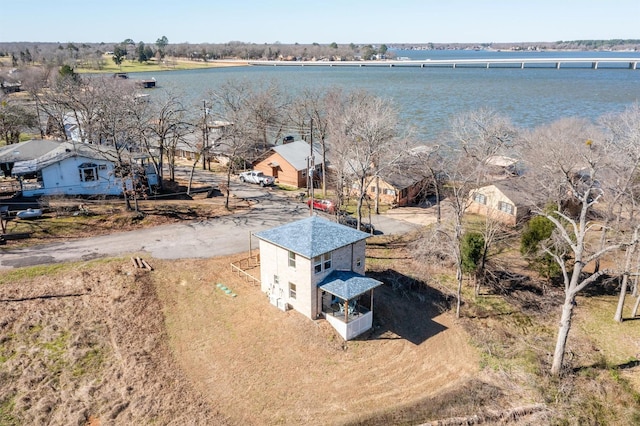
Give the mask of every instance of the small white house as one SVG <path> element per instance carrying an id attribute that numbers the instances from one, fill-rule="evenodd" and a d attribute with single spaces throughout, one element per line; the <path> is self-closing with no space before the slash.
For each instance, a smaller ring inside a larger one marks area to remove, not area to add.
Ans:
<path id="1" fill-rule="evenodd" d="M 12 175 L 18 178 L 20 182 L 22 195 L 28 197 L 58 195 L 106 195 L 117 196 L 122 195 L 123 191 L 122 181 L 116 177 L 113 148 L 91 145 L 65 142 L 44 155 L 29 160 L 13 163 Z"/>
<path id="2" fill-rule="evenodd" d="M 383 283 L 365 276 L 365 240 L 371 235 L 317 216 L 307 218 L 253 234 L 259 239 L 261 288 L 268 296 L 271 303 L 284 311 L 291 308 L 312 319 L 325 318 L 346 341 L 353 338 L 372 328 L 373 310 L 373 289 L 379 286 Z"/>

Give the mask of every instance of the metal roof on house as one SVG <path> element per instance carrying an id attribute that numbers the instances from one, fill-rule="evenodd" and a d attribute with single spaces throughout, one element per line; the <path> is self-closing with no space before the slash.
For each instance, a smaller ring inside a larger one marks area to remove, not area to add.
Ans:
<path id="1" fill-rule="evenodd" d="M 321 282 L 317 285 L 320 289 L 340 298 L 346 300 L 352 299 L 366 292 L 383 284 L 382 282 L 356 273 L 352 271 L 334 271 Z"/>
<path id="2" fill-rule="evenodd" d="M 310 148 L 309 143 L 300 140 L 285 144 L 275 146 L 271 149 L 281 156 L 297 170 L 308 169 L 307 161 L 310 153 Z M 321 153 L 314 148 L 314 163 L 317 165 L 321 163 L 322 157 Z"/>
<path id="3" fill-rule="evenodd" d="M 21 161 L 32 160 L 42 156 L 52 151 L 60 146 L 63 142 L 59 141 L 39 139 L 36 139 L 9 145 L 0 149 L 0 163 L 9 163 Z"/>
<path id="4" fill-rule="evenodd" d="M 253 234 L 258 238 L 310 259 L 323 254 L 368 238 L 370 235 L 366 233 L 317 216 L 313 216 L 266 230 Z"/>
<path id="5" fill-rule="evenodd" d="M 116 153 L 114 148 L 106 146 L 66 142 L 61 142 L 53 149 L 43 155 L 28 160 L 15 162 L 12 171 L 12 175 L 17 176 L 36 172 L 50 165 L 61 161 L 69 157 L 78 156 L 90 159 L 115 162 L 116 158 Z"/>

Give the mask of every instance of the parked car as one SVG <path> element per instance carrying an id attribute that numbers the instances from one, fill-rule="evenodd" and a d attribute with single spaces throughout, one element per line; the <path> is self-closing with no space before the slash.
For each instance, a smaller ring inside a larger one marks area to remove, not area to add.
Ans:
<path id="1" fill-rule="evenodd" d="M 275 180 L 274 177 L 270 176 L 264 175 L 264 173 L 260 171 L 248 171 L 246 172 L 240 173 L 239 178 L 241 182 L 247 182 L 257 184 L 261 186 L 269 186 L 273 184 Z"/>
<path id="2" fill-rule="evenodd" d="M 20 219 L 32 219 L 41 217 L 43 213 L 41 209 L 36 209 L 28 208 L 27 210 L 19 211 L 16 213 L 16 217 Z"/>
<path id="3" fill-rule="evenodd" d="M 333 214 L 336 210 L 336 206 L 334 202 L 330 200 L 322 199 L 313 199 L 313 209 L 320 210 L 329 213 Z M 307 199 L 307 205 L 310 206 L 311 204 L 311 199 Z"/>
<path id="4" fill-rule="evenodd" d="M 346 214 L 342 214 L 338 216 L 338 223 L 348 226 L 352 228 L 357 229 L 357 218 Z M 375 228 L 371 223 L 360 222 L 360 230 L 371 234 L 375 234 Z"/>

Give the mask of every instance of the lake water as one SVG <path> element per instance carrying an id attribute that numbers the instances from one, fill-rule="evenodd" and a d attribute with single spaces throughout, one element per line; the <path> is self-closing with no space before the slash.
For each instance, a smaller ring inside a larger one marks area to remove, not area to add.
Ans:
<path id="1" fill-rule="evenodd" d="M 433 139 L 446 128 L 451 117 L 456 114 L 485 107 L 493 109 L 511 118 L 514 124 L 521 127 L 533 127 L 549 123 L 562 117 L 576 116 L 594 119 L 611 112 L 620 112 L 640 99 L 640 70 L 619 69 L 551 68 L 453 68 L 373 67 L 267 67 L 255 66 L 183 71 L 174 71 L 139 74 L 135 78 L 157 78 L 159 87 L 150 94 L 166 90 L 184 94 L 186 103 L 200 109 L 204 98 L 227 80 L 274 81 L 292 93 L 308 88 L 322 90 L 332 87 L 341 87 L 345 89 L 363 89 L 378 96 L 392 100 L 397 105 L 403 123 L 412 128 L 419 139 L 426 142 Z M 640 57 L 638 52 L 498 52 L 476 51 L 398 51 L 396 56 L 414 59 L 444 59 L 556 57 Z"/>

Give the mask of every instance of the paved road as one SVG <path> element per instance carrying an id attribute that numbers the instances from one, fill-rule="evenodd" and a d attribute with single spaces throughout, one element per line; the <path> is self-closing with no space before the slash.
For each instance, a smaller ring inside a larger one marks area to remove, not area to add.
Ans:
<path id="1" fill-rule="evenodd" d="M 233 184 L 232 193 L 239 197 L 251 200 L 253 207 L 240 213 L 225 217 L 167 225 L 127 232 L 115 233 L 103 236 L 86 238 L 19 249 L 0 251 L 0 269 L 5 269 L 43 264 L 82 260 L 144 252 L 148 253 L 153 257 L 162 259 L 201 258 L 229 255 L 248 250 L 251 232 L 255 232 L 308 216 L 310 212 L 305 204 L 286 196 L 280 191 L 244 184 Z M 379 215 L 372 220 L 376 228 L 384 233 L 403 233 L 415 228 L 417 225 Z M 257 241 L 253 240 L 253 248 L 257 248 Z"/>

